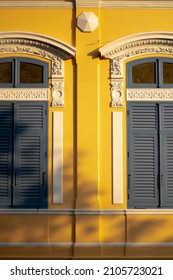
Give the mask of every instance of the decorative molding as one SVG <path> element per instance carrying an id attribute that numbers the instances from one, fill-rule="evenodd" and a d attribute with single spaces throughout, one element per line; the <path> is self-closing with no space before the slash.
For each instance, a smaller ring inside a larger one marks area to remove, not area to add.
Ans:
<path id="1" fill-rule="evenodd" d="M 119 9 L 123 8 L 132 9 L 168 9 L 173 8 L 173 4 L 172 1 L 166 1 L 162 0 L 160 1 L 148 0 L 150 1 L 144 0 L 146 1 L 138 0 L 132 0 L 134 1 L 128 0 L 123 0 L 119 1 L 111 0 L 76 0 L 76 6 L 79 7 L 91 7 L 110 8 L 115 8 Z"/>
<path id="2" fill-rule="evenodd" d="M 38 101 L 45 100 L 45 101 L 49 100 L 50 92 L 50 90 L 46 88 L 23 88 L 19 89 L 15 88 L 11 88 L 5 89 L 7 88 L 1 88 L 0 91 L 0 100 L 6 101 L 13 100 L 17 100 L 22 101 L 20 100 L 31 101 Z"/>
<path id="3" fill-rule="evenodd" d="M 64 106 L 64 95 L 63 91 L 64 75 L 64 60 L 70 58 L 75 55 L 75 48 L 63 42 L 57 40 L 53 38 L 40 34 L 24 32 L 0 32 L 0 54 L 10 54 L 15 55 L 13 54 L 21 55 L 19 54 L 33 55 L 50 61 L 52 66 L 52 70 L 51 77 L 52 80 L 53 98 L 52 106 L 56 107 L 60 107 Z M 7 94 L 4 90 L 1 90 L 1 98 L 4 99 Z M 31 88 L 30 90 L 30 97 L 31 95 Z M 18 91 L 19 93 L 24 90 Z M 20 93 L 21 97 L 23 95 Z"/>
<path id="4" fill-rule="evenodd" d="M 127 89 L 127 101 L 173 101 L 173 89 L 163 89 L 159 88 L 145 89 L 138 89 L 134 88 L 136 89 Z"/>
<path id="5" fill-rule="evenodd" d="M 32 8 L 30 7 L 39 8 L 53 8 L 51 7 L 58 8 L 72 8 L 73 6 L 74 1 L 72 0 L 53 0 L 55 1 L 49 0 L 24 0 L 26 1 L 20 0 L 10 0 L 12 1 L 5 0 L 7 1 L 1 0 L 0 3 L 0 8 Z"/>
<path id="6" fill-rule="evenodd" d="M 70 216 L 79 215 L 102 215 L 100 216 L 107 215 L 120 215 L 124 216 L 133 215 L 173 215 L 173 210 L 171 209 L 158 209 L 160 208 L 154 209 L 122 209 L 117 210 L 109 209 L 97 209 L 93 210 L 73 209 L 62 209 L 56 208 L 58 209 L 0 209 L 0 214 L 5 215 L 5 214 L 10 215 L 14 215 L 19 214 L 24 215 L 22 214 L 29 215 L 66 215 Z"/>
<path id="7" fill-rule="evenodd" d="M 20 0 L 9 0 L 3 1 L 5 0 L 0 0 L 0 8 L 28 8 L 32 7 L 37 8 L 67 8 L 84 7 L 88 7 L 93 8 L 91 7 L 104 8 L 110 8 L 125 9 L 123 8 L 132 9 L 172 9 L 173 5 L 172 1 L 168 1 L 160 0 L 162 1 L 150 0 L 146 1 L 138 0 L 140 1 L 135 0 L 131 1 L 132 0 L 124 0 L 120 1 L 110 0 L 52 0 L 24 0 L 26 1 Z"/>
<path id="8" fill-rule="evenodd" d="M 173 8 L 173 4 L 172 1 L 168 1 L 160 0 L 162 1 L 150 0 L 151 1 L 144 0 L 146 1 L 138 0 L 132 0 L 134 1 L 128 0 L 117 1 L 113 0 L 100 0 L 100 7 L 105 8 L 115 8 L 140 9 L 168 9 Z"/>
<path id="9" fill-rule="evenodd" d="M 124 105 L 123 98 L 123 81 L 116 81 L 112 80 L 111 85 L 111 107 L 122 107 Z"/>
<path id="10" fill-rule="evenodd" d="M 128 36 L 110 43 L 103 47 L 99 49 L 100 52 L 103 57 L 110 59 L 110 76 L 111 84 L 110 82 L 111 98 L 111 107 L 119 107 L 122 100 L 122 107 L 123 105 L 124 96 L 123 75 L 123 69 L 124 61 L 128 59 L 137 59 L 141 55 L 150 55 L 157 56 L 158 54 L 162 54 L 166 55 L 173 56 L 173 33 L 167 32 L 151 32 L 147 33 L 141 33 Z M 156 100 L 172 100 L 172 95 L 169 89 L 159 91 L 154 91 Z M 133 100 L 132 97 L 136 100 L 137 96 L 137 89 L 133 89 L 133 93 L 130 88 L 128 96 L 128 100 Z M 146 92 L 144 96 L 144 100 L 150 100 L 150 93 Z M 142 92 L 137 100 L 141 100 Z M 118 97 L 121 101 L 119 103 Z M 159 95 L 162 94 L 162 96 Z"/>
<path id="11" fill-rule="evenodd" d="M 57 80 L 52 82 L 52 107 L 63 107 L 64 105 L 64 85 L 63 81 L 59 81 Z"/>
<path id="12" fill-rule="evenodd" d="M 8 31 L 10 32 L 0 32 L 0 44 L 12 44 L 12 45 L 17 43 L 18 42 L 14 40 L 19 40 L 19 44 L 23 43 L 26 46 L 32 46 L 48 52 L 54 54 L 54 55 L 59 57 L 64 60 L 70 58 L 74 56 L 76 51 L 74 47 L 69 45 L 68 44 L 49 36 L 44 36 L 46 35 L 30 32 L 16 31 L 18 32 L 12 31 Z"/>

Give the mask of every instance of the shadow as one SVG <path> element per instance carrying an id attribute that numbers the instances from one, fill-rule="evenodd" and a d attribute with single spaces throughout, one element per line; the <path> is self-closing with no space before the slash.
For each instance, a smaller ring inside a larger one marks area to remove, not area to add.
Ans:
<path id="1" fill-rule="evenodd" d="M 95 49 L 95 50 L 90 52 L 90 53 L 87 54 L 87 56 L 91 56 L 92 58 L 93 59 L 100 58 L 100 54 L 98 50 L 99 49 Z"/>
<path id="2" fill-rule="evenodd" d="M 58 205 L 50 206 L 50 212 L 31 213 L 26 209 L 25 213 L 1 213 L 0 218 L 1 229 L 0 230 L 0 243 L 9 243 L 14 244 L 22 242 L 26 243 L 24 247 L 7 249 L 1 250 L 1 255 L 10 258 L 19 250 L 23 259 L 28 256 L 43 257 L 50 256 L 53 258 L 73 258 L 75 254 L 74 244 L 79 243 L 89 247 L 94 242 L 102 248 L 102 252 L 111 249 L 111 253 L 107 258 L 116 256 L 116 250 L 120 250 L 119 256 L 123 258 L 134 256 L 132 250 L 140 244 L 164 244 L 173 242 L 173 214 L 124 214 L 122 209 L 119 210 L 113 206 L 111 211 L 106 212 L 105 209 L 101 210 L 99 202 L 99 183 L 93 179 L 86 176 L 86 173 L 81 171 L 80 167 L 85 166 L 87 155 L 85 151 L 78 153 L 77 136 L 77 105 L 76 88 L 74 88 L 74 109 L 73 113 L 74 123 L 73 154 L 71 151 L 64 157 L 64 166 L 63 205 Z M 0 187 L 1 205 L 4 209 L 8 204 L 2 205 L 2 200 L 8 198 L 9 207 L 12 202 L 12 209 L 15 210 L 14 199 L 9 198 L 9 194 L 15 196 L 15 190 L 9 191 L 10 186 L 16 187 L 18 182 L 23 184 L 22 194 L 19 195 L 20 208 L 29 208 L 30 203 L 34 201 L 31 208 L 38 208 L 36 201 L 41 189 L 44 189 L 44 200 L 46 196 L 46 203 L 43 208 L 47 208 L 47 176 L 43 179 L 42 174 L 45 167 L 42 161 L 43 150 L 39 148 L 38 136 L 46 133 L 43 129 L 45 123 L 42 119 L 45 115 L 41 108 L 34 102 L 35 108 L 32 114 L 27 113 L 29 104 L 18 102 L 1 102 L 0 107 Z M 35 247 L 30 251 L 29 247 L 29 243 L 45 244 L 40 251 Z M 63 250 L 61 247 L 65 244 L 70 247 L 69 252 L 63 255 Z M 62 244 L 59 247 L 52 249 L 50 244 Z M 43 138 L 42 144 L 45 151 L 45 143 L 47 139 Z M 20 112 L 18 105 L 25 105 Z M 129 244 L 133 244 L 134 248 L 130 251 Z M 78 72 L 76 67 L 74 78 L 75 80 Z M 38 165 L 42 166 L 41 172 L 38 172 Z M 135 258 L 141 258 L 140 252 Z M 92 168 L 92 162 L 90 162 L 89 170 Z M 40 110 L 42 111 L 39 115 L 36 112 Z M 10 105 L 16 103 L 16 107 Z M 16 172 L 17 175 L 16 180 L 14 175 Z M 91 253 L 88 258 L 92 259 Z M 24 168 L 20 169 L 22 163 Z M 25 179 L 20 181 L 20 177 Z M 102 254 L 106 260 L 106 255 Z M 161 247 L 158 245 L 157 250 Z M 21 121 L 19 120 L 22 115 Z"/>
<path id="3" fill-rule="evenodd" d="M 0 185 L 0 197 L 1 207 L 7 207 L 34 208 L 38 209 L 47 207 L 47 201 L 46 197 L 47 191 L 47 160 L 46 156 L 47 152 L 47 118 L 45 115 L 45 111 L 47 110 L 47 106 L 46 102 L 30 102 L 26 103 L 17 101 L 18 102 L 5 102 L 0 104 Z"/>

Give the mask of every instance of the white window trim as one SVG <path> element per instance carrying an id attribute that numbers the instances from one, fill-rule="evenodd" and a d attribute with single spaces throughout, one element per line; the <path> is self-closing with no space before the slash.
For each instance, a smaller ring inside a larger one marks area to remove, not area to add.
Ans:
<path id="1" fill-rule="evenodd" d="M 173 54 L 173 33 L 167 32 L 148 32 L 146 33 L 140 33 L 128 36 L 114 41 L 100 48 L 99 51 L 102 57 L 110 59 L 110 65 L 111 69 L 110 73 L 111 85 L 111 101 L 110 103 L 111 107 L 123 107 L 125 103 L 126 99 L 124 88 L 125 88 L 124 79 L 124 62 L 128 59 L 139 59 L 139 55 L 153 55 L 158 56 L 158 54 L 168 55 L 170 58 Z M 166 89 L 167 93 L 169 91 Z"/>

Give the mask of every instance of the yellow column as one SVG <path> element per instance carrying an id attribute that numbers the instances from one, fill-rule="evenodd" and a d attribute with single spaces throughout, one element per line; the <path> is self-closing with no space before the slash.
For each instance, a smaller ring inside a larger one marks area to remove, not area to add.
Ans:
<path id="1" fill-rule="evenodd" d="M 75 255 L 80 256 L 92 254 L 98 255 L 100 250 L 99 245 L 99 223 L 100 215 L 93 210 L 99 209 L 99 199 L 98 195 L 99 189 L 99 164 L 98 160 L 99 156 L 98 152 L 99 148 L 99 135 L 98 131 L 99 127 L 99 56 L 98 52 L 99 42 L 99 28 L 97 28 L 92 32 L 82 32 L 80 29 L 76 28 L 76 44 L 77 54 L 76 58 L 77 66 L 77 180 L 76 203 L 76 240 Z M 99 14 L 98 9 L 93 9 L 77 8 L 77 17 L 83 12 L 93 12 L 98 18 Z M 89 242 L 91 245 L 85 246 Z"/>

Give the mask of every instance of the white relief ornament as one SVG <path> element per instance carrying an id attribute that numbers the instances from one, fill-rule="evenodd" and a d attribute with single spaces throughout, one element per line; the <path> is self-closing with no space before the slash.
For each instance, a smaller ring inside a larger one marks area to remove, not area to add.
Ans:
<path id="1" fill-rule="evenodd" d="M 111 102 L 111 106 L 114 107 L 122 107 L 123 105 L 123 100 L 122 87 L 122 83 L 120 82 L 115 82 L 111 84 L 111 98 L 112 98 Z"/>
<path id="2" fill-rule="evenodd" d="M 120 61 L 116 59 L 112 59 L 111 62 L 111 74 L 115 76 L 120 76 L 122 73 L 121 67 L 122 69 L 121 65 L 121 61 Z"/>
<path id="3" fill-rule="evenodd" d="M 45 101 L 49 100 L 49 89 L 29 89 L 30 90 L 24 88 L 20 89 L 0 89 L 0 100 L 23 100 L 28 101 L 41 100 Z"/>
<path id="4" fill-rule="evenodd" d="M 63 86 L 63 82 L 56 82 L 58 81 L 52 83 L 52 107 L 63 107 L 64 105 L 64 99 Z"/>
<path id="5" fill-rule="evenodd" d="M 173 90 L 171 89 L 127 89 L 127 100 L 130 101 L 169 101 L 173 100 Z"/>

